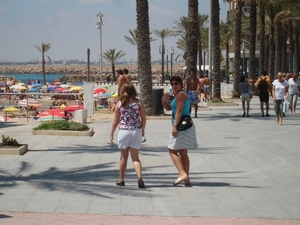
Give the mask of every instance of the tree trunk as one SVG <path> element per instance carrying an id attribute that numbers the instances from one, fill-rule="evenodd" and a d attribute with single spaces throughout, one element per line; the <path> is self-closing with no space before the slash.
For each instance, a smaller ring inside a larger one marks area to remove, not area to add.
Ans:
<path id="1" fill-rule="evenodd" d="M 275 57 L 274 52 L 275 48 L 274 43 L 274 30 L 275 30 L 274 26 L 271 26 L 270 30 L 271 30 L 270 38 L 269 49 L 269 74 L 268 74 L 271 80 L 274 80 L 275 75 L 274 72 L 275 72 L 274 65 L 274 61 Z"/>
<path id="2" fill-rule="evenodd" d="M 299 33 L 298 29 L 295 29 L 295 43 L 294 48 L 295 46 L 294 55 L 295 62 L 294 69 L 295 67 L 294 72 L 294 73 L 299 74 Z"/>
<path id="3" fill-rule="evenodd" d="M 294 44 L 293 29 L 292 22 L 289 22 L 289 72 L 292 73 L 294 72 L 293 63 L 294 65 Z"/>
<path id="4" fill-rule="evenodd" d="M 42 53 L 42 66 L 43 80 L 43 85 L 46 85 L 46 81 L 45 68 L 45 64 L 44 53 Z"/>
<path id="5" fill-rule="evenodd" d="M 259 75 L 262 75 L 263 71 L 266 70 L 265 63 L 265 9 L 263 4 L 261 0 L 260 3 L 259 8 L 260 8 L 259 12 L 260 30 L 260 34 L 259 32 L 260 38 L 260 45 L 259 68 Z"/>
<path id="6" fill-rule="evenodd" d="M 213 95 L 212 100 L 214 101 L 218 101 L 222 100 L 221 98 L 221 94 L 220 73 L 220 62 L 221 58 L 220 41 L 220 9 L 219 0 L 212 0 L 212 28 L 213 26 L 212 32 L 213 62 Z"/>
<path id="7" fill-rule="evenodd" d="M 285 32 L 284 32 L 282 36 L 281 43 L 282 49 L 281 53 L 282 55 L 281 59 L 282 57 L 281 66 L 281 72 L 285 72 L 287 71 L 286 62 L 287 56 L 286 58 L 287 48 L 287 36 Z"/>
<path id="8" fill-rule="evenodd" d="M 234 44 L 235 48 L 234 53 L 235 67 L 235 71 L 233 83 L 233 93 L 232 97 L 238 97 L 240 96 L 239 91 L 240 75 L 241 57 L 240 58 L 241 51 L 240 53 L 241 47 L 241 19 L 242 13 L 241 8 L 242 10 L 242 4 L 241 0 L 237 0 L 236 16 L 235 21 L 235 39 Z"/>
<path id="9" fill-rule="evenodd" d="M 188 77 L 191 69 L 195 69 L 197 72 L 197 59 L 198 45 L 199 27 L 198 18 L 199 20 L 198 11 L 198 0 L 189 0 L 188 3 L 188 21 L 187 42 L 187 69 L 186 69 Z"/>
<path id="10" fill-rule="evenodd" d="M 150 42 L 149 19 L 149 9 L 148 0 L 136 0 L 137 19 L 138 43 L 138 65 L 140 76 L 140 87 L 142 98 L 145 108 L 147 115 L 154 115 L 154 102 L 152 92 L 152 74 L 151 65 Z"/>
<path id="11" fill-rule="evenodd" d="M 276 37 L 275 54 L 275 73 L 277 76 L 278 72 L 282 72 L 281 69 L 282 56 L 281 52 L 282 48 L 281 44 L 282 42 L 282 35 L 281 35 L 283 30 L 281 24 L 277 23 L 276 26 Z"/>
<path id="12" fill-rule="evenodd" d="M 257 26 L 256 19 L 256 10 L 257 6 L 256 4 L 256 0 L 251 0 L 250 19 L 250 40 L 249 59 L 249 75 L 248 77 L 254 80 L 255 76 L 256 60 L 255 61 L 256 40 L 256 30 Z"/>

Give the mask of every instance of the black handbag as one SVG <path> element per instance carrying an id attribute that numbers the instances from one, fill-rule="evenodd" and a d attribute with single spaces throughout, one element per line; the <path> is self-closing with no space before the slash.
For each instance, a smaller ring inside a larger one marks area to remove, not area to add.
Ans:
<path id="1" fill-rule="evenodd" d="M 188 115 L 184 115 L 186 116 L 182 116 L 177 126 L 177 130 L 182 131 L 186 130 L 192 127 L 193 123 L 192 118 Z"/>

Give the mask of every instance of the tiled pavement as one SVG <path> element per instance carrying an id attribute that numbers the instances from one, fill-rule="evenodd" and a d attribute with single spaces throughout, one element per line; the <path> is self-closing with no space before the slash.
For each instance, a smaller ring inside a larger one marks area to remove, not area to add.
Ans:
<path id="1" fill-rule="evenodd" d="M 118 175 L 118 167 L 119 151 L 116 145 L 109 143 L 109 131 L 111 123 L 109 120 L 90 124 L 96 130 L 93 137 L 33 136 L 30 131 L 37 123 L 0 123 L 0 133 L 15 138 L 21 143 L 28 143 L 30 151 L 22 156 L 0 156 L 0 224 L 159 224 L 300 224 L 300 157 L 299 144 L 300 116 L 288 114 L 284 119 L 282 126 L 276 124 L 273 110 L 270 110 L 271 117 L 260 117 L 258 100 L 254 99 L 251 104 L 251 118 L 241 118 L 241 106 L 221 107 L 212 107 L 212 111 L 199 111 L 198 118 L 194 119 L 197 129 L 199 148 L 190 151 L 192 187 L 173 187 L 172 184 L 177 175 L 166 148 L 171 128 L 169 120 L 148 120 L 146 130 L 147 141 L 142 145 L 141 156 L 146 189 L 138 189 L 136 176 L 129 159 L 125 188 L 114 185 Z"/>

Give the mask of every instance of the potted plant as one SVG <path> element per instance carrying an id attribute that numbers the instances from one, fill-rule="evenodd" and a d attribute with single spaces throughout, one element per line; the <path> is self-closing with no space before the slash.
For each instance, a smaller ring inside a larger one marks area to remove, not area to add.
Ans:
<path id="1" fill-rule="evenodd" d="M 0 143 L 0 154 L 5 155 L 21 155 L 25 154 L 28 150 L 28 145 L 26 144 L 19 144 L 17 140 L 9 137 L 10 136 L 6 136 L 2 135 L 2 143 Z"/>

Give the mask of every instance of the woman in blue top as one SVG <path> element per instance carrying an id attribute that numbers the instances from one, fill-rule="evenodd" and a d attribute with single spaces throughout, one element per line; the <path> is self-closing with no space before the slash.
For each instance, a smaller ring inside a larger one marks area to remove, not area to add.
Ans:
<path id="1" fill-rule="evenodd" d="M 198 146 L 197 141 L 195 128 L 194 123 L 191 128 L 183 131 L 178 131 L 177 126 L 182 116 L 190 115 L 191 105 L 187 95 L 183 90 L 183 82 L 180 76 L 174 76 L 169 80 L 172 86 L 173 94 L 175 97 L 169 105 L 168 102 L 170 94 L 166 93 L 162 98 L 162 103 L 165 109 L 169 111 L 172 110 L 172 115 L 174 115 L 172 118 L 172 129 L 170 138 L 168 146 L 170 155 L 173 162 L 177 169 L 179 174 L 177 180 L 173 184 L 175 187 L 179 184 L 191 185 L 190 181 L 189 176 L 190 163 L 188 155 L 188 149 L 194 149 Z"/>

